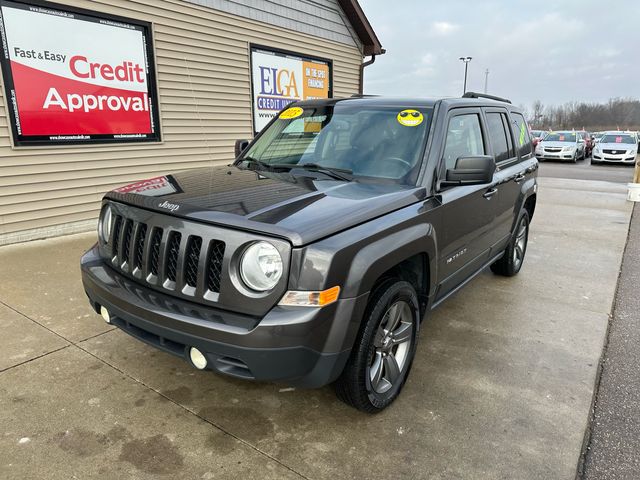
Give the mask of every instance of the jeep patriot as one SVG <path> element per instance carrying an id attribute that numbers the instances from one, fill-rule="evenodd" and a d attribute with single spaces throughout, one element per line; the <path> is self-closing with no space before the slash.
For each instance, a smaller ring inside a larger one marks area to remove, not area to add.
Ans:
<path id="1" fill-rule="evenodd" d="M 529 227 L 536 205 L 538 163 L 533 153 L 529 129 L 521 111 L 505 99 L 467 92 L 463 98 L 419 99 L 360 97 L 296 102 L 281 112 L 251 141 L 236 141 L 236 159 L 231 165 L 189 170 L 128 185 L 105 194 L 98 224 L 98 242 L 81 259 L 83 285 L 93 307 L 108 323 L 149 344 L 185 359 L 198 369 L 207 369 L 248 380 L 271 381 L 302 387 L 318 387 L 333 383 L 339 398 L 358 409 L 374 413 L 387 407 L 402 390 L 415 355 L 419 329 L 427 314 L 488 266 L 498 275 L 513 276 L 521 270 L 527 246 Z"/>

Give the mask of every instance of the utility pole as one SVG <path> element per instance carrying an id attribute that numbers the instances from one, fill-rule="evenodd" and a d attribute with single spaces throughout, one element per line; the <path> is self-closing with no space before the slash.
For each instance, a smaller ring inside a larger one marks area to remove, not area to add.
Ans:
<path id="1" fill-rule="evenodd" d="M 484 92 L 486 95 L 488 92 L 488 83 L 489 69 L 486 69 L 485 72 Z"/>
<path id="2" fill-rule="evenodd" d="M 464 81 L 463 94 L 466 93 L 468 66 L 468 65 L 472 59 L 472 57 L 468 56 L 466 57 L 460 57 L 459 60 L 463 62 L 465 65 L 464 77 Z"/>

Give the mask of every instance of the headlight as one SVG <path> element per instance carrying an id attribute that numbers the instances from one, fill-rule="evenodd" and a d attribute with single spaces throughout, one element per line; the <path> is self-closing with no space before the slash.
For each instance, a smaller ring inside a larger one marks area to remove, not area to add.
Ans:
<path id="1" fill-rule="evenodd" d="M 569 146 L 567 147 L 563 147 L 563 152 L 568 152 L 572 151 L 577 148 L 573 146 Z"/>
<path id="2" fill-rule="evenodd" d="M 111 234 L 112 222 L 112 210 L 110 206 L 106 205 L 103 209 L 101 213 L 101 217 L 98 223 L 98 230 L 99 238 L 105 243 L 107 243 L 109 239 Z"/>
<path id="3" fill-rule="evenodd" d="M 262 241 L 253 244 L 248 247 L 243 254 L 240 264 L 240 273 L 243 281 L 251 289 L 262 292 L 274 288 L 282 276 L 283 270 L 283 264 L 282 259 L 277 249 L 272 244 Z"/>

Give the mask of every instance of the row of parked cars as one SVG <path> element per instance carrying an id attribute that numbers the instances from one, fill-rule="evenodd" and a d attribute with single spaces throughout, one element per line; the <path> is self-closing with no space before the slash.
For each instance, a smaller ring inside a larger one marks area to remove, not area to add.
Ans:
<path id="1" fill-rule="evenodd" d="M 640 144 L 640 133 L 631 131 L 611 131 L 590 133 L 584 130 L 558 131 L 550 131 L 532 130 L 531 135 L 533 139 L 535 154 L 539 161 L 548 160 L 558 160 L 575 162 L 591 157 L 591 164 L 608 163 L 616 163 L 634 165 Z"/>

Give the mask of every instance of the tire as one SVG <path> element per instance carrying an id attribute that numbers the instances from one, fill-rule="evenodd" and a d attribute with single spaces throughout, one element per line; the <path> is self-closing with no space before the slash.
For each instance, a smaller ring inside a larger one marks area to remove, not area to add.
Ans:
<path id="1" fill-rule="evenodd" d="M 520 214 L 514 231 L 511 239 L 502 257 L 490 266 L 491 269 L 495 274 L 508 277 L 515 276 L 520 270 L 524 261 L 528 242 L 529 226 L 529 213 L 524 209 Z"/>
<path id="2" fill-rule="evenodd" d="M 573 157 L 571 161 L 573 163 L 577 163 L 578 155 L 578 153 L 576 152 Z"/>
<path id="3" fill-rule="evenodd" d="M 391 279 L 383 283 L 373 291 L 368 304 L 360 331 L 343 372 L 334 385 L 338 399 L 366 413 L 377 413 L 389 406 L 398 396 L 407 379 L 415 353 L 419 323 L 418 297 L 412 285 L 405 281 Z M 389 336 L 389 322 L 395 323 Z"/>

